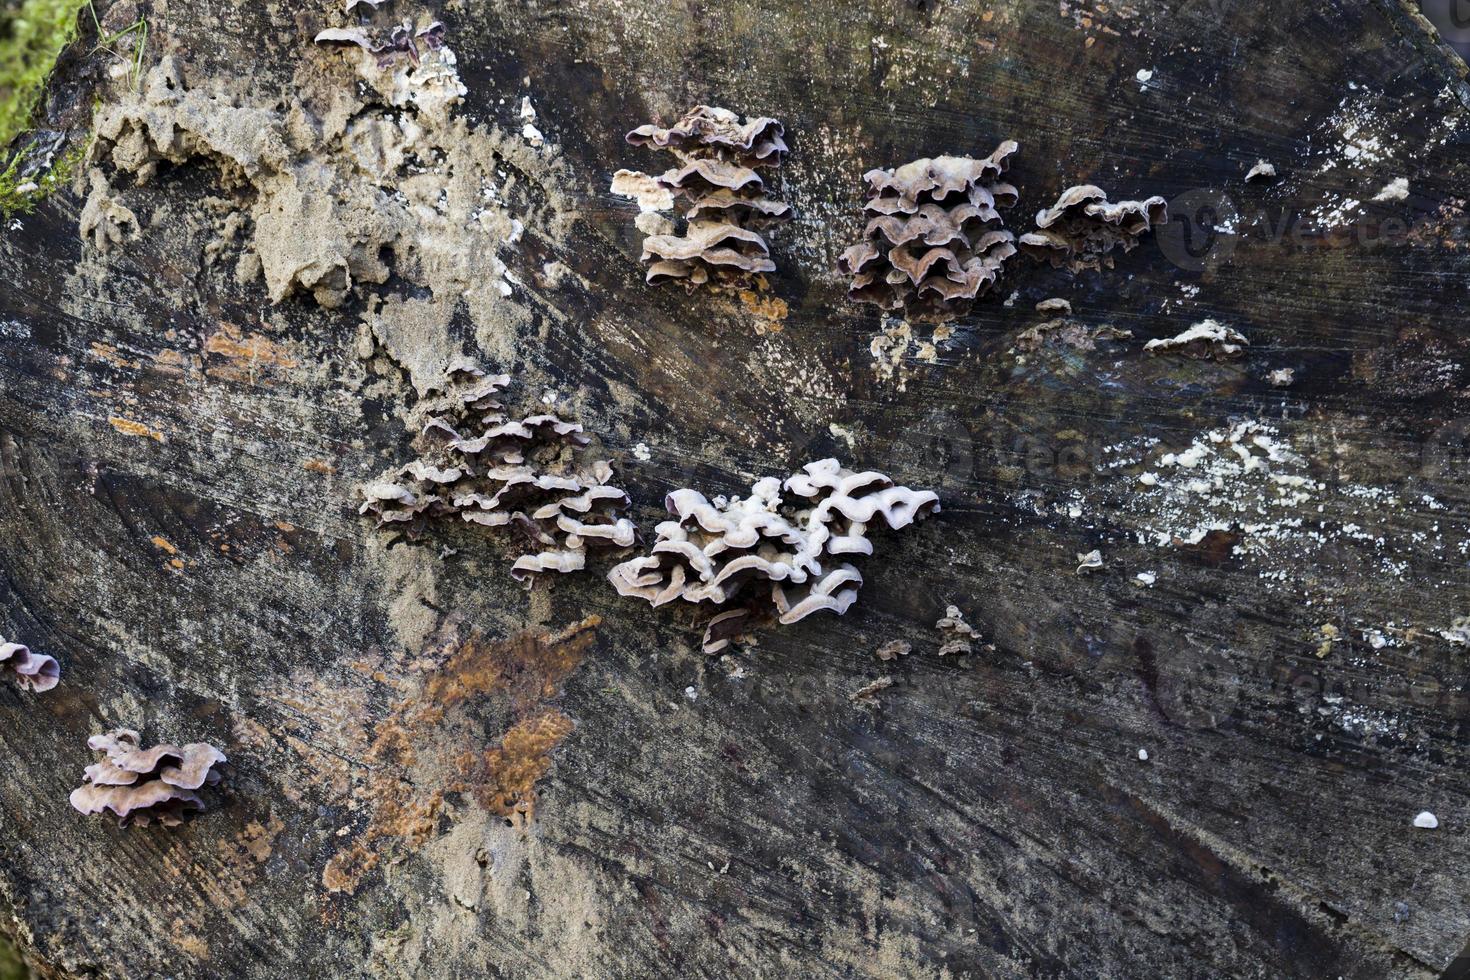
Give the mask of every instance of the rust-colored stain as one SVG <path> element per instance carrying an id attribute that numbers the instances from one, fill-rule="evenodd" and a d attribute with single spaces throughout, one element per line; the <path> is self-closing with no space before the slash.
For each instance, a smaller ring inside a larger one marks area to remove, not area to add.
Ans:
<path id="1" fill-rule="evenodd" d="M 94 341 L 90 346 L 91 353 L 98 358 L 120 368 L 139 368 L 139 361 L 126 358 L 115 346 Z"/>
<path id="2" fill-rule="evenodd" d="M 207 340 L 204 347 L 206 354 L 221 358 L 222 362 L 210 361 L 205 370 L 207 375 L 223 379 L 253 383 L 264 373 L 297 367 L 300 361 L 290 353 L 286 347 L 260 334 L 245 334 L 236 324 L 224 323 Z"/>
<path id="3" fill-rule="evenodd" d="M 535 716 L 516 723 L 503 737 L 500 744 L 483 754 L 484 780 L 475 790 L 476 799 L 491 812 L 504 817 L 518 816 L 528 820 L 534 815 L 535 785 L 550 770 L 552 753 L 575 727 L 571 719 L 556 708 L 550 708 Z"/>
<path id="4" fill-rule="evenodd" d="M 784 322 L 789 314 L 789 305 L 779 297 L 762 294 L 752 290 L 740 290 L 738 296 L 743 307 L 756 318 L 756 330 L 757 334 L 780 333 L 784 328 Z"/>
<path id="5" fill-rule="evenodd" d="M 370 814 L 367 825 L 327 863 L 322 880 L 328 891 L 351 894 L 380 862 L 385 848 L 396 843 L 416 849 L 438 833 L 447 796 L 469 797 L 495 815 L 528 823 L 534 816 L 537 783 L 551 770 L 553 752 L 576 727 L 571 718 L 551 703 L 591 647 L 601 618 L 593 616 L 557 634 L 526 634 L 503 641 L 489 640 L 475 629 L 461 635 L 458 623 L 447 624 L 423 655 L 424 661 L 437 662 L 416 693 L 403 698 L 377 729 L 366 759 L 371 773 L 354 789 L 353 796 Z M 491 748 L 484 748 L 486 730 L 502 732 Z"/>
<path id="6" fill-rule="evenodd" d="M 144 423 L 115 416 L 108 418 L 109 424 L 120 433 L 128 436 L 150 438 L 160 443 L 164 443 L 166 439 L 162 432 L 151 428 Z"/>
<path id="7" fill-rule="evenodd" d="M 156 535 L 151 538 L 151 543 L 156 547 L 170 555 L 176 555 L 178 551 L 177 547 L 160 535 Z"/>
<path id="8" fill-rule="evenodd" d="M 336 468 L 324 461 L 316 460 L 308 460 L 303 463 L 303 468 L 307 471 L 324 475 L 331 475 L 336 473 Z"/>

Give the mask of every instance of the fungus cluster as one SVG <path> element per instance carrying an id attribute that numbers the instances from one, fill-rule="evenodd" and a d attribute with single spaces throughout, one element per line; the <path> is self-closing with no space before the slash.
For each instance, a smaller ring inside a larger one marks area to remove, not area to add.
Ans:
<path id="1" fill-rule="evenodd" d="M 74 808 L 89 817 L 110 810 L 123 828 L 134 822 L 146 826 L 155 821 L 166 827 L 179 826 L 186 811 L 203 811 L 206 807 L 198 792 L 202 787 L 215 785 L 222 779 L 218 766 L 228 760 L 220 750 L 206 743 L 191 743 L 181 747 L 167 743 L 147 749 L 140 747 L 137 731 L 119 729 L 89 738 L 87 747 L 104 754 L 105 759 L 85 768 L 84 785 L 73 791 L 69 799 Z"/>
<path id="2" fill-rule="evenodd" d="M 1008 139 L 985 159 L 948 156 L 921 159 L 891 170 L 873 169 L 864 176 L 868 186 L 863 241 L 846 250 L 839 259 L 839 269 L 852 278 L 848 298 L 890 310 L 905 309 L 916 317 L 943 321 L 959 315 L 994 285 L 1007 259 L 1016 253 L 1015 236 L 1006 229 L 998 209 L 1013 206 L 1019 197 L 1015 187 L 1000 180 L 1019 144 Z"/>
<path id="3" fill-rule="evenodd" d="M 6 641 L 0 636 L 0 674 L 10 672 L 21 689 L 37 693 L 49 691 L 59 683 L 60 671 L 58 662 L 50 656 L 34 653 L 25 645 Z"/>
<path id="4" fill-rule="evenodd" d="M 1108 202 L 1106 192 L 1094 185 L 1078 185 L 1065 190 L 1054 205 L 1037 213 L 1035 231 L 1022 235 L 1018 242 L 1021 251 L 1056 268 L 1066 267 L 1074 273 L 1087 269 L 1099 270 L 1113 265 L 1112 251 L 1120 245 L 1125 252 L 1134 249 L 1143 235 L 1167 221 L 1167 206 L 1163 197 L 1155 196 L 1143 200 Z"/>
<path id="5" fill-rule="evenodd" d="M 442 22 L 425 16 L 417 21 L 406 19 L 385 28 L 374 26 L 371 20 L 382 0 L 350 0 L 346 5 L 346 13 L 350 16 L 358 13 L 362 22 L 359 26 L 323 29 L 314 38 L 314 43 L 356 46 L 376 57 L 380 68 L 390 67 L 401 57 L 405 57 L 415 67 L 420 65 L 421 50 L 438 51 L 443 48 L 447 29 Z"/>
<path id="6" fill-rule="evenodd" d="M 452 516 L 487 527 L 507 527 L 522 534 L 530 550 L 514 561 L 511 575 L 524 583 L 540 572 L 575 572 L 585 567 L 588 548 L 625 548 L 636 543 L 636 527 L 620 513 L 631 504 L 625 490 L 609 485 L 614 473 L 608 460 L 590 458 L 583 450 L 590 442 L 580 424 L 564 421 L 554 414 L 508 415 L 499 395 L 512 379 L 507 375 L 489 375 L 464 361 L 451 367 L 445 382 L 428 404 L 429 417 L 416 443 L 421 455 L 386 479 L 364 487 L 360 514 L 376 516 L 380 524 L 405 524 L 415 528 L 425 520 Z"/>
<path id="7" fill-rule="evenodd" d="M 771 476 L 753 484 L 749 497 L 711 500 L 693 489 L 678 489 L 666 497 L 666 507 L 674 518 L 660 524 L 651 554 L 619 564 L 608 576 L 620 595 L 641 597 L 657 607 L 677 600 L 709 604 L 717 611 L 705 633 L 703 644 L 706 653 L 718 653 L 743 632 L 754 614 L 773 614 L 781 624 L 792 624 L 821 609 L 842 614 L 853 604 L 863 580 L 859 571 L 844 558 L 874 553 L 866 532 L 876 520 L 896 531 L 940 509 L 936 494 L 897 486 L 883 473 L 846 471 L 835 458 L 807 464 L 802 472 L 783 481 Z"/>
<path id="8" fill-rule="evenodd" d="M 648 235 L 643 244 L 642 260 L 649 265 L 645 278 L 651 285 L 677 279 L 690 288 L 707 283 L 739 282 L 775 269 L 767 244 L 758 230 L 791 217 L 790 206 L 769 196 L 759 170 L 778 166 L 789 152 L 783 137 L 785 128 L 775 118 L 759 117 L 742 122 L 738 114 L 722 108 L 698 105 L 669 128 L 645 124 L 626 135 L 629 144 L 669 151 L 679 164 L 655 179 L 658 186 L 668 191 L 682 212 L 683 232 Z"/>

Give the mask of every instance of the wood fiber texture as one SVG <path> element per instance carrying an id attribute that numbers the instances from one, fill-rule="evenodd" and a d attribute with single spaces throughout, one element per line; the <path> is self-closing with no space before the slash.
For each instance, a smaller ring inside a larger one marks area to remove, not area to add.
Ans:
<path id="1" fill-rule="evenodd" d="M 367 295 L 422 296 L 398 278 L 327 310 L 300 294 L 273 305 L 262 284 L 203 261 L 217 197 L 240 204 L 207 161 L 185 162 L 124 193 L 141 235 L 102 256 L 78 238 L 81 197 L 62 194 L 0 235 L 0 632 L 62 661 L 62 685 L 40 696 L 0 683 L 0 900 L 27 955 L 44 976 L 1438 977 L 1470 935 L 1466 648 L 1452 624 L 1470 613 L 1470 334 L 1466 331 L 1470 102 L 1460 64 L 1398 0 L 1115 2 L 492 0 L 439 7 L 468 92 L 459 113 L 521 139 L 520 99 L 533 101 L 545 166 L 506 164 L 526 200 L 558 199 L 563 227 L 529 225 L 504 260 L 517 285 L 493 324 L 452 321 L 455 342 L 598 433 L 649 541 L 670 489 L 729 494 L 829 455 L 941 495 L 943 513 L 880 542 L 853 610 L 759 633 L 756 645 L 710 660 L 690 613 L 617 597 L 598 569 L 520 590 L 503 541 L 468 526 L 405 541 L 355 516 L 355 489 L 405 458 L 411 384 L 361 327 Z M 1103 271 L 1072 275 L 1016 257 L 995 292 L 949 328 L 903 324 L 846 302 L 835 258 L 861 236 L 862 173 L 927 156 L 986 153 L 1009 137 L 1021 202 L 1006 218 L 1018 234 L 1069 185 L 1094 182 L 1116 199 L 1168 198 L 1171 224 Z M 793 153 L 769 182 L 797 217 L 767 234 L 777 268 L 764 294 L 646 287 L 634 204 L 607 191 L 614 170 L 663 168 L 622 134 L 703 103 L 782 120 Z M 355 85 L 339 58 L 310 44 L 337 4 L 145 2 L 152 55 L 173 52 L 197 88 L 222 79 L 261 105 L 287 104 L 305 71 Z M 120 829 L 70 810 L 92 735 L 121 725 L 153 741 L 210 741 L 231 757 L 219 803 L 178 830 Z M 84 127 L 109 54 L 63 58 L 48 113 Z M 1248 337 L 1246 356 L 1225 362 L 1143 351 L 1209 317 Z M 983 635 L 971 655 L 937 657 L 949 604 Z M 1024 342 L 1048 296 L 1071 300 L 1070 320 Z M 901 639 L 913 653 L 881 662 L 874 651 Z M 1263 157 L 1281 176 L 1245 183 Z M 1372 200 L 1401 177 L 1408 197 Z"/>

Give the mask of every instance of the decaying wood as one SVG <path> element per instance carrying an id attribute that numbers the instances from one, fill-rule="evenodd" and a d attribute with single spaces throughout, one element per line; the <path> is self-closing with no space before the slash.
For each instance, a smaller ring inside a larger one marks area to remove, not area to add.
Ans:
<path id="1" fill-rule="evenodd" d="M 45 975 L 170 976 L 1439 976 L 1470 934 L 1466 665 L 1470 652 L 1470 338 L 1464 321 L 1470 96 L 1460 64 L 1399 0 L 1038 2 L 514 0 L 343 13 L 341 3 L 117 2 L 149 19 L 150 65 L 172 56 L 185 83 L 285 134 L 280 156 L 244 162 L 193 150 L 138 176 L 107 155 L 82 239 L 88 184 L 0 232 L 0 632 L 61 661 L 62 684 L 37 697 L 0 682 L 0 899 L 25 953 Z M 523 589 L 506 574 L 512 546 L 458 522 L 411 541 L 354 514 L 358 488 L 410 456 L 405 422 L 428 384 L 466 355 L 597 434 L 648 536 L 672 488 L 738 495 L 757 477 L 828 457 L 940 494 L 942 514 L 882 541 L 846 616 L 816 615 L 706 659 L 695 613 L 618 597 L 597 568 Z M 927 157 L 983 154 L 1014 137 L 1015 232 L 1070 185 L 1096 183 L 1118 199 L 1167 198 L 1171 221 L 1100 272 L 1012 262 L 993 292 L 951 325 L 911 324 L 847 302 L 836 258 L 862 231 L 862 173 Z M 769 180 L 796 215 L 770 242 L 773 272 L 744 292 L 645 286 L 637 203 L 608 190 L 614 171 L 664 165 L 623 133 L 702 104 L 783 120 L 791 154 Z M 118 727 L 219 746 L 233 767 L 209 811 L 172 830 L 83 819 L 67 805 L 91 736 Z M 443 20 L 444 47 L 416 52 L 464 84 L 463 104 L 387 112 L 367 81 L 375 56 L 311 38 L 368 16 Z M 130 82 L 83 39 L 55 78 L 47 124 L 84 133 L 95 99 L 114 109 Z M 354 175 L 334 132 L 429 121 L 409 164 L 389 161 L 364 183 L 310 184 L 312 174 Z M 1147 345 L 1210 319 L 1249 340 L 1238 358 L 1193 357 Z M 450 224 L 484 185 L 451 183 L 442 209 L 421 193 L 441 164 L 497 187 L 472 235 Z M 954 604 L 981 638 L 970 656 L 940 656 L 937 623 Z M 350 226 L 385 247 L 319 262 L 314 246 Z M 1275 179 L 1244 179 L 1265 158 Z"/>

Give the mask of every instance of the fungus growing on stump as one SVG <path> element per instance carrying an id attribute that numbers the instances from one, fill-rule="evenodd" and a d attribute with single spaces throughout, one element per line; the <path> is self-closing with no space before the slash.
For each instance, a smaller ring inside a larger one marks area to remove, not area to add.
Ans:
<path id="1" fill-rule="evenodd" d="M 85 768 L 83 785 L 71 793 L 70 804 L 84 815 L 96 815 L 110 810 L 122 828 L 134 823 L 145 826 L 155 821 L 166 828 L 180 825 L 187 811 L 201 812 L 207 808 L 198 790 L 218 784 L 222 775 L 217 767 L 227 761 L 225 754 L 208 743 L 191 743 L 181 747 L 167 743 L 148 749 L 141 748 L 137 731 L 119 729 L 89 738 L 87 747 L 104 754 L 105 759 Z"/>
<path id="2" fill-rule="evenodd" d="M 630 144 L 668 151 L 676 156 L 680 164 L 656 178 L 657 185 L 670 193 L 676 206 L 682 206 L 683 232 L 648 235 L 643 244 L 642 260 L 648 265 L 646 280 L 652 284 L 679 279 L 690 289 L 706 283 L 738 284 L 775 269 L 765 240 L 757 230 L 791 217 L 790 206 L 769 196 L 758 169 L 777 167 L 788 153 L 781 122 L 766 116 L 741 122 L 739 115 L 723 108 L 697 105 L 669 129 L 650 124 L 631 131 L 626 138 Z M 620 170 L 624 182 L 644 175 Z"/>
<path id="3" fill-rule="evenodd" d="M 1006 230 L 998 208 L 1012 207 L 1019 197 L 1015 187 L 1000 180 L 1019 144 L 1007 139 L 985 159 L 948 156 L 921 159 L 891 170 L 873 169 L 863 176 L 869 186 L 864 212 L 869 216 L 861 242 L 844 251 L 838 262 L 841 272 L 852 277 L 848 295 L 852 301 L 870 303 L 890 311 L 904 310 L 914 318 L 941 321 L 961 315 L 994 285 L 1006 261 L 1017 252 L 1013 234 Z"/>
<path id="4" fill-rule="evenodd" d="M 844 470 L 835 458 L 811 463 L 783 482 L 773 476 L 754 483 L 748 498 L 708 498 L 693 489 L 678 489 L 666 497 L 666 507 L 675 519 L 661 523 L 650 555 L 619 564 L 608 577 L 620 595 L 641 597 L 657 607 L 676 600 L 711 604 L 717 612 L 704 633 L 704 652 L 720 653 L 760 614 L 773 615 L 781 625 L 794 623 L 817 611 L 847 612 L 864 580 L 857 569 L 840 558 L 874 553 L 867 533 L 869 525 L 880 519 L 891 529 L 900 529 L 940 509 L 936 494 L 897 486 L 884 474 Z M 783 501 L 783 491 L 794 499 Z"/>
<path id="5" fill-rule="evenodd" d="M 36 693 L 48 692 L 59 683 L 60 671 L 58 662 L 50 656 L 34 653 L 25 645 L 9 642 L 0 637 L 0 674 L 10 672 L 21 689 Z"/>
<path id="6" fill-rule="evenodd" d="M 1106 192 L 1094 185 L 1078 185 L 1065 190 L 1053 206 L 1037 213 L 1037 230 L 1021 236 L 1018 242 L 1021 251 L 1056 268 L 1067 267 L 1073 272 L 1113 266 L 1112 250 L 1120 246 L 1125 252 L 1133 249 L 1143 235 L 1167 221 L 1167 205 L 1163 197 L 1153 196 L 1144 200 L 1109 203 Z"/>
<path id="7" fill-rule="evenodd" d="M 590 443 L 581 425 L 544 413 L 512 418 L 498 397 L 511 380 L 508 375 L 487 375 L 474 364 L 462 362 L 451 369 L 437 396 L 427 401 L 428 420 L 416 445 L 422 455 L 388 476 L 363 488 L 359 514 L 375 516 L 381 524 L 405 524 L 415 533 L 426 520 L 457 515 L 464 521 L 490 527 L 505 527 L 520 532 L 532 550 L 515 559 L 510 574 L 523 583 L 542 572 L 569 573 L 585 568 L 588 549 L 623 548 L 636 544 L 637 528 L 621 513 L 631 504 L 625 491 L 612 485 L 613 471 L 609 460 L 590 458 L 584 450 Z"/>

